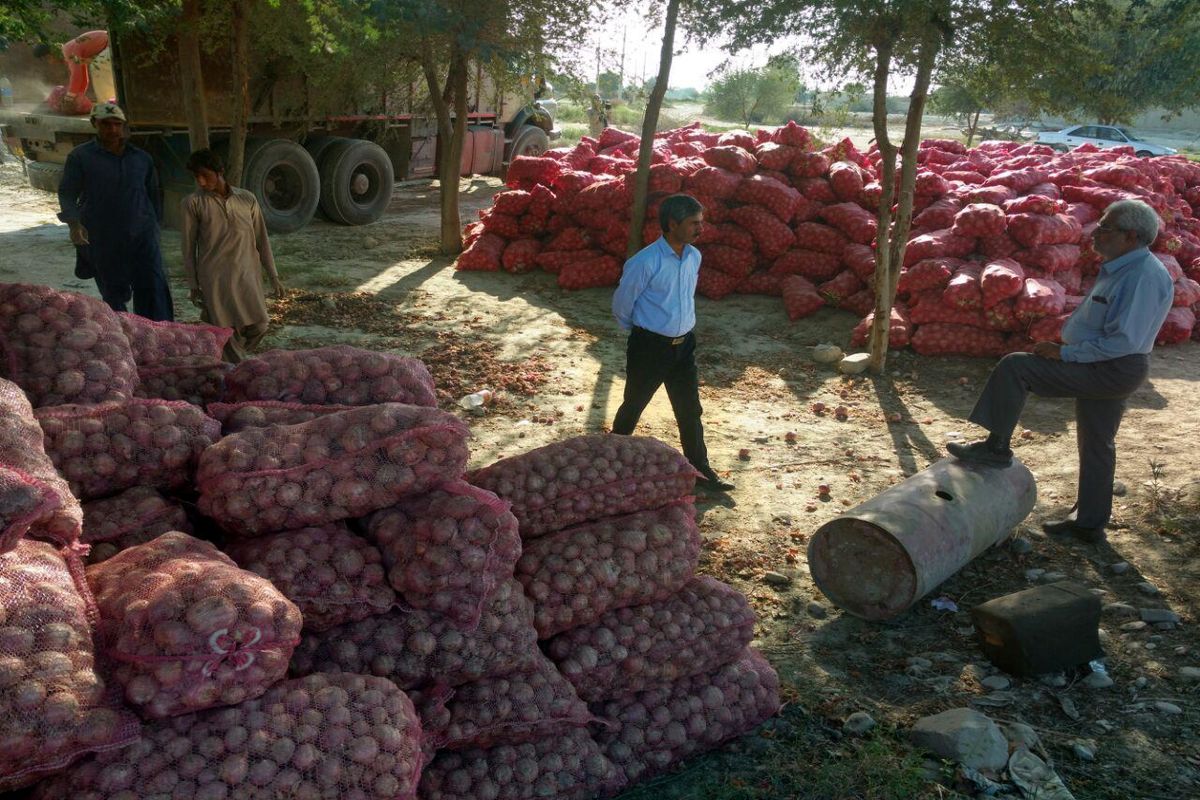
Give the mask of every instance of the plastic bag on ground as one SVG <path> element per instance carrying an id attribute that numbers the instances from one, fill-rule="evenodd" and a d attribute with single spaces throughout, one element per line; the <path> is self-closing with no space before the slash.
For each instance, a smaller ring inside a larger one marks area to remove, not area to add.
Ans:
<path id="1" fill-rule="evenodd" d="M 96 668 L 92 631 L 94 612 L 76 553 L 44 542 L 24 540 L 0 557 L 0 614 L 3 618 L 0 640 L 0 662 L 3 666 L 3 688 L 0 698 L 0 792 L 28 786 L 44 776 L 60 770 L 84 754 L 123 747 L 137 737 L 137 720 L 114 701 Z"/>
<path id="2" fill-rule="evenodd" d="M 355 798 L 359 800 L 414 800 L 424 757 L 424 737 L 411 700 L 393 684 L 383 679 L 358 675 L 314 675 L 276 684 L 262 696 L 233 707 L 215 709 L 147 724 L 140 739 L 128 748 L 105 753 L 39 786 L 34 800 L 134 800 L 138 798 L 211 798 L 215 800 L 282 800 L 286 798 Z"/>
<path id="3" fill-rule="evenodd" d="M 117 317 L 128 340 L 135 363 L 139 366 L 152 366 L 180 358 L 199 358 L 220 361 L 225 345 L 233 334 L 233 329 L 198 323 L 185 323 L 169 321 L 153 321 L 132 313 L 118 312 Z"/>
<path id="4" fill-rule="evenodd" d="M 424 363 L 414 358 L 365 350 L 344 345 L 306 350 L 272 350 L 238 364 L 226 379 L 228 402 L 264 400 L 318 404 L 369 405 L 379 403 L 399 403 L 435 407 L 437 400 L 432 379 Z"/>
<path id="5" fill-rule="evenodd" d="M 321 632 L 306 632 L 295 651 L 290 668 L 292 675 L 303 675 L 315 672 L 343 672 L 369 674 L 387 678 L 405 689 L 438 685 L 453 686 L 509 673 L 527 664 L 538 653 L 531 606 L 515 579 L 501 585 L 492 597 L 475 630 L 466 632 L 439 615 L 424 611 L 393 611 L 346 624 Z"/>
<path id="6" fill-rule="evenodd" d="M 220 705 L 234 705 L 260 695 L 286 674 L 288 662 L 299 639 L 302 619 L 299 609 L 268 581 L 240 568 L 211 544 L 179 532 L 169 532 L 87 568 L 87 582 L 94 593 L 99 616 L 98 637 L 105 654 L 113 661 L 112 678 L 123 687 L 126 702 L 148 719 L 174 716 Z"/>
<path id="7" fill-rule="evenodd" d="M 367 533 L 380 550 L 390 583 L 411 608 L 436 612 L 461 627 L 474 628 L 493 593 L 510 578 L 522 550 L 517 521 L 508 504 L 489 492 L 462 481 L 454 481 L 373 514 L 366 522 Z"/>
<path id="8" fill-rule="evenodd" d="M 466 441 L 470 429 L 456 417 L 433 408 L 390 403 L 355 408 L 296 425 L 249 429 L 227 436 L 202 454 L 196 476 L 201 512 L 219 522 L 230 534 L 247 535 L 298 529 L 362 516 L 461 475 L 468 456 Z"/>
<path id="9" fill-rule="evenodd" d="M 167 489 L 190 485 L 202 452 L 220 438 L 220 425 L 198 407 L 184 402 L 135 398 L 98 405 L 67 405 L 41 408 L 34 412 L 43 431 L 46 451 L 77 497 L 84 500 L 99 498 L 136 486 L 150 486 Z"/>
<path id="10" fill-rule="evenodd" d="M 753 650 L 747 649 L 737 659 L 717 669 L 681 680 L 671 686 L 616 697 L 591 705 L 592 712 L 610 724 L 598 728 L 596 737 L 604 754 L 635 783 L 667 771 L 687 757 L 715 748 L 730 739 L 746 734 L 778 712 L 780 705 L 778 676 L 764 658 Z"/>
<path id="11" fill-rule="evenodd" d="M 386 578 L 384 565 L 379 550 L 366 540 L 352 533 L 343 521 L 326 525 L 231 542 L 224 550 L 239 566 L 268 580 L 288 599 L 297 605 L 302 615 L 304 630 L 319 631 L 376 614 L 385 613 L 395 605 L 396 595 Z"/>
<path id="12" fill-rule="evenodd" d="M 708 576 L 696 576 L 673 596 L 658 601 L 609 611 L 594 622 L 559 633 L 544 644 L 544 649 L 583 699 L 590 702 L 672 684 L 685 677 L 711 671 L 736 658 L 753 638 L 755 615 L 745 597 L 735 589 Z"/>
<path id="13" fill-rule="evenodd" d="M 661 600 L 674 594 L 692 578 L 698 561 L 700 540 L 691 499 L 677 501 L 657 509 L 580 524 L 524 543 L 524 551 L 514 570 L 533 606 L 535 627 L 541 640 L 563 631 L 598 620 L 606 611 Z"/>
<path id="14" fill-rule="evenodd" d="M 192 532 L 192 526 L 183 507 L 179 504 L 165 498 L 153 487 L 137 486 L 111 497 L 83 504 L 83 531 L 80 541 L 91 546 L 86 558 L 87 564 L 95 564 L 106 560 L 122 550 L 147 542 L 168 531 Z"/>

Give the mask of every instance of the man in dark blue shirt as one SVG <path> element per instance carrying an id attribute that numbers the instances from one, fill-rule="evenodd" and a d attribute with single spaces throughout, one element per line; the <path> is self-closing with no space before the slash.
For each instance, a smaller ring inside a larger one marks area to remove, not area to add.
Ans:
<path id="1" fill-rule="evenodd" d="M 59 189 L 60 219 L 69 225 L 71 242 L 79 248 L 78 257 L 90 265 L 103 300 L 116 311 L 125 311 L 131 298 L 135 313 L 153 320 L 173 320 L 173 305 L 161 258 L 158 227 L 162 216 L 162 201 L 157 174 L 150 154 L 127 143 L 124 112 L 114 103 L 108 102 L 94 106 L 91 120 L 98 134 L 94 140 L 74 148 L 68 156 Z"/>
<path id="2" fill-rule="evenodd" d="M 1042 525 L 1047 534 L 1066 534 L 1090 543 L 1103 541 L 1112 506 L 1112 486 L 1115 469 L 1115 439 L 1128 397 L 1146 380 L 1153 342 L 1173 302 L 1173 284 L 1164 266 L 1148 249 L 1159 232 L 1159 216 L 1150 206 L 1139 200 L 1120 200 L 1107 208 L 1093 234 L 1094 248 L 1105 260 L 1093 289 L 1062 327 L 1062 343 L 1038 342 L 1032 354 L 1018 353 L 1007 356 L 996 365 L 969 419 L 989 431 L 988 439 L 969 444 L 951 443 L 946 449 L 960 460 L 1005 467 L 1013 459 L 1009 441 L 1030 391 L 1044 397 L 1074 397 L 1080 466 L 1076 518 Z"/>

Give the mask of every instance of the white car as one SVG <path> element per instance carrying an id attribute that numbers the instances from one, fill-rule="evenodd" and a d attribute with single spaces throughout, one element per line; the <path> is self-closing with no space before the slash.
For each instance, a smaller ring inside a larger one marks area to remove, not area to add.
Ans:
<path id="1" fill-rule="evenodd" d="M 1078 125 L 1065 128 L 1059 131 L 1038 133 L 1037 142 L 1050 145 L 1056 149 L 1064 150 L 1088 143 L 1101 148 L 1110 148 L 1120 146 L 1132 146 L 1139 157 L 1177 154 L 1177 149 L 1151 143 L 1140 139 L 1129 130 L 1115 126 L 1097 125 Z"/>

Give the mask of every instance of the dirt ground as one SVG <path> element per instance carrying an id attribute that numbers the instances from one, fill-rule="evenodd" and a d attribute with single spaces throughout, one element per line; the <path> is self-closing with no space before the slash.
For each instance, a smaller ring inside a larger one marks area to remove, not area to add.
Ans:
<path id="1" fill-rule="evenodd" d="M 941 458 L 946 441 L 976 434 L 964 420 L 992 364 L 978 359 L 922 359 L 907 351 L 892 354 L 884 377 L 848 379 L 810 361 L 806 348 L 822 341 L 846 346 L 855 318 L 831 309 L 790 325 L 778 298 L 733 296 L 718 303 L 698 298 L 698 339 L 705 427 L 713 465 L 738 486 L 726 499 L 701 498 L 702 568 L 746 592 L 760 616 L 756 644 L 780 670 L 790 704 L 762 731 L 627 795 L 631 798 L 734 798 L 949 797 L 968 790 L 950 766 L 927 760 L 906 745 L 902 732 L 919 716 L 971 704 L 998 720 L 1023 720 L 1039 732 L 1044 752 L 1077 798 L 1179 798 L 1200 796 L 1200 697 L 1180 669 L 1200 666 L 1196 588 L 1200 565 L 1196 507 L 1175 492 L 1200 476 L 1194 446 L 1200 439 L 1200 347 L 1194 344 L 1155 351 L 1150 380 L 1133 398 L 1118 441 L 1118 481 L 1123 484 L 1108 545 L 1090 546 L 1048 540 L 1037 523 L 1063 515 L 1073 502 L 1077 459 L 1070 403 L 1032 399 L 1015 452 L 1038 476 L 1039 501 L 1014 544 L 1003 544 L 986 553 L 899 619 L 885 624 L 865 622 L 838 611 L 816 588 L 807 570 L 805 544 L 819 525 Z M 436 251 L 436 188 L 424 182 L 402 185 L 383 220 L 358 229 L 317 222 L 298 233 L 273 239 L 279 271 L 292 293 L 273 308 L 278 322 L 263 347 L 298 347 L 343 342 L 425 356 L 449 408 L 467 391 L 487 387 L 501 392 L 489 414 L 468 418 L 474 432 L 472 467 L 578 433 L 603 431 L 613 418 L 623 387 L 624 341 L 609 313 L 610 289 L 563 293 L 549 275 L 458 273 Z M 1107 605 L 1101 622 L 1111 688 L 1091 689 L 1075 674 L 1036 680 L 1013 679 L 1010 688 L 986 689 L 980 681 L 996 674 L 976 644 L 968 612 L 976 604 L 1062 575 L 1083 582 Z M 51 196 L 24 186 L 19 166 L 0 164 L 0 281 L 32 281 L 95 294 L 95 287 L 72 278 L 73 253 Z M 659 393 L 637 430 L 677 445 L 677 434 L 665 393 Z M 194 320 L 179 273 L 178 234 L 166 230 L 162 236 L 179 317 Z M 464 221 L 486 206 L 499 181 L 478 178 L 461 184 Z M 1183 623 L 1169 631 L 1135 623 L 1142 608 L 1169 608 Z M 879 724 L 866 738 L 846 735 L 840 722 L 853 711 L 867 711 Z M 811 412 L 813 402 L 847 406 L 847 420 Z M 958 612 L 936 611 L 929 602 L 940 595 L 955 601 Z"/>

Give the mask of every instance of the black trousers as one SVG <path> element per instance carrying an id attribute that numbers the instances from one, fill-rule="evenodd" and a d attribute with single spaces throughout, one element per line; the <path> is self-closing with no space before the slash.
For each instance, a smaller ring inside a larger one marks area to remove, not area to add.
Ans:
<path id="1" fill-rule="evenodd" d="M 697 468 L 709 467 L 701 420 L 702 412 L 698 388 L 698 371 L 695 360 L 696 341 L 694 332 L 687 333 L 679 344 L 672 344 L 673 339 L 634 326 L 629 336 L 627 346 L 626 382 L 623 402 L 616 415 L 612 428 L 613 434 L 632 435 L 643 411 L 659 388 L 665 384 L 678 427 L 684 456 Z"/>
<path id="2" fill-rule="evenodd" d="M 1042 397 L 1075 397 L 1079 470 L 1077 523 L 1084 527 L 1103 527 L 1110 520 L 1116 455 L 1115 440 L 1128 398 L 1147 378 L 1150 357 L 1144 354 L 1135 354 L 1106 361 L 1086 363 L 1064 362 L 1017 352 L 1004 357 L 993 370 L 969 420 L 1006 439 L 1011 437 L 1030 391 Z"/>

